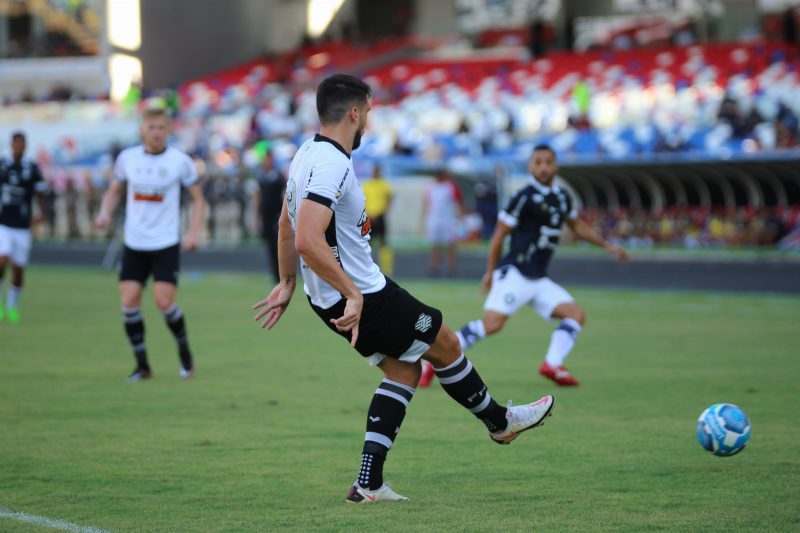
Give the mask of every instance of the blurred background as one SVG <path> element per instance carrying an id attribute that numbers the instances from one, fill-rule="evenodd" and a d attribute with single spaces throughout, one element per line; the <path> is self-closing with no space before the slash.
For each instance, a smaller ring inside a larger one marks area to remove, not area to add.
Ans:
<path id="1" fill-rule="evenodd" d="M 330 73 L 345 72 L 361 76 L 373 87 L 375 104 L 363 145 L 353 156 L 361 180 L 380 172 L 394 190 L 386 221 L 399 275 L 424 275 L 425 236 L 422 204 L 432 175 L 444 169 L 461 190 L 459 276 L 479 276 L 499 206 L 527 179 L 526 161 L 534 144 L 549 143 L 559 154 L 561 184 L 573 193 L 582 216 L 607 238 L 636 250 L 705 257 L 705 250 L 789 261 L 795 275 L 800 241 L 800 38 L 800 1 L 779 0 L 208 0 L 0 0 L 0 154 L 8 155 L 11 132 L 22 129 L 28 136 L 28 156 L 40 164 L 48 184 L 45 223 L 35 228 L 34 262 L 113 261 L 120 228 L 100 232 L 91 225 L 120 149 L 138 143 L 138 111 L 153 97 L 173 110 L 175 146 L 194 156 L 210 207 L 203 241 L 207 260 L 223 267 L 235 256 L 210 257 L 214 250 L 236 250 L 252 268 L 269 270 L 260 239 L 265 222 L 260 213 L 266 172 L 285 173 L 296 148 L 318 129 L 314 95 L 317 83 Z"/>

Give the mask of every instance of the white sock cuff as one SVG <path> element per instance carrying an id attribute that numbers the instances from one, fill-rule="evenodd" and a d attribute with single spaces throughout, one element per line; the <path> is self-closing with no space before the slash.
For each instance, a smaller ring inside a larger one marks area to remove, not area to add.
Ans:
<path id="1" fill-rule="evenodd" d="M 580 324 L 575 320 L 571 318 L 564 318 L 560 323 L 568 326 L 574 330 L 576 335 L 582 330 L 582 328 Z"/>
<path id="2" fill-rule="evenodd" d="M 469 327 L 476 333 L 477 333 L 480 338 L 486 337 L 486 333 L 485 326 L 482 320 L 478 319 L 469 323 Z"/>

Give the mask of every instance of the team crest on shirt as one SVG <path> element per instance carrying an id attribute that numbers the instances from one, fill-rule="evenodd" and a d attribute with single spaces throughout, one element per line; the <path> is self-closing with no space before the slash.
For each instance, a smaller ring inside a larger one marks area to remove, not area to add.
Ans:
<path id="1" fill-rule="evenodd" d="M 357 225 L 357 226 L 361 228 L 361 236 L 366 237 L 371 231 L 371 221 L 367 215 L 364 209 Z"/>
<path id="2" fill-rule="evenodd" d="M 427 332 L 432 326 L 432 320 L 431 316 L 424 313 L 421 313 L 419 316 L 417 321 L 415 325 L 415 330 L 419 331 L 423 333 Z"/>

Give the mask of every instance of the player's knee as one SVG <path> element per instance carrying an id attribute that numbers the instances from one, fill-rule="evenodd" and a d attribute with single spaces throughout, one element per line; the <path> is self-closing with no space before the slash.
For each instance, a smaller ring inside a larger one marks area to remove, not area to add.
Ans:
<path id="1" fill-rule="evenodd" d="M 503 327 L 507 319 L 507 317 L 498 313 L 490 312 L 485 313 L 483 319 L 482 319 L 486 335 L 491 335 L 500 331 Z"/>
<path id="2" fill-rule="evenodd" d="M 384 374 L 385 378 L 389 379 L 396 382 L 416 388 L 419 382 L 421 375 L 421 362 L 407 363 L 401 361 L 385 359 L 380 367 Z"/>
<path id="3" fill-rule="evenodd" d="M 575 304 L 572 319 L 579 323 L 582 327 L 585 325 L 587 318 L 585 311 L 580 305 Z"/>
<path id="4" fill-rule="evenodd" d="M 156 295 L 155 302 L 157 306 L 162 312 L 167 310 L 172 306 L 174 302 L 174 298 L 170 296 L 162 296 Z"/>

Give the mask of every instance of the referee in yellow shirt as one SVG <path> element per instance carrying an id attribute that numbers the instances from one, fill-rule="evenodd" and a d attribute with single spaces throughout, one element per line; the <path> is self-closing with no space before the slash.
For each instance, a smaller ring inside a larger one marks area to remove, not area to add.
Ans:
<path id="1" fill-rule="evenodd" d="M 371 222 L 371 234 L 373 247 L 378 247 L 379 253 L 379 261 L 381 269 L 386 275 L 393 275 L 393 253 L 387 242 L 387 228 L 386 217 L 394 194 L 391 185 L 383 178 L 381 166 L 375 165 L 373 176 L 361 184 L 365 197 L 365 210 Z M 380 240 L 379 244 L 375 243 L 376 238 Z"/>

